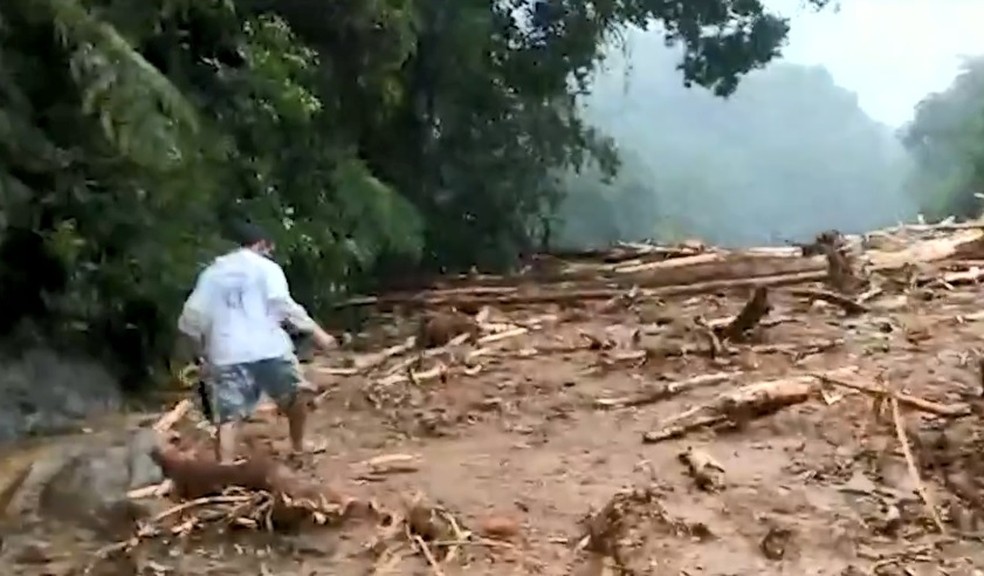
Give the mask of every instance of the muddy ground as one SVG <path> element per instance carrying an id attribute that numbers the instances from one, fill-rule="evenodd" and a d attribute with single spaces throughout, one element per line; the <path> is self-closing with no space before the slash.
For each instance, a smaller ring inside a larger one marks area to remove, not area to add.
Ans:
<path id="1" fill-rule="evenodd" d="M 338 575 L 399 574 L 654 574 L 659 575 L 820 574 L 981 574 L 984 564 L 981 450 L 984 446 L 978 406 L 982 393 L 978 350 L 984 340 L 983 289 L 973 285 L 882 294 L 868 301 L 869 312 L 849 316 L 837 305 L 813 302 L 778 287 L 769 293 L 772 309 L 765 323 L 745 342 L 728 344 L 712 359 L 695 316 L 709 322 L 738 313 L 750 294 L 742 289 L 707 295 L 492 307 L 481 313 L 483 342 L 453 345 L 409 365 L 419 353 L 405 350 L 368 369 L 372 354 L 401 343 L 417 329 L 418 313 L 380 315 L 358 348 L 316 360 L 306 372 L 321 393 L 310 423 L 310 437 L 328 442 L 327 450 L 303 464 L 303 475 L 385 512 L 372 516 L 341 519 L 331 527 L 305 527 L 291 534 L 267 534 L 261 527 L 177 529 L 146 539 L 122 557 L 98 563 L 93 573 Z M 943 417 L 902 404 L 903 431 L 926 487 L 924 497 L 906 462 L 892 414 L 870 394 L 835 385 L 818 386 L 808 400 L 739 423 L 736 429 L 698 429 L 678 438 L 646 444 L 642 437 L 675 415 L 749 383 L 812 374 L 843 367 L 858 367 L 854 379 L 947 406 L 968 406 L 970 415 Z M 108 543 L 52 522 L 30 522 L 30 542 L 10 532 L 2 561 L 19 574 L 68 574 L 93 560 L 92 552 Z M 387 522 L 397 522 L 416 494 L 457 524 L 459 530 L 415 540 L 417 534 L 399 529 L 384 538 Z M 286 424 L 268 409 L 249 425 L 245 445 L 286 453 Z M 731 378 L 660 400 L 640 400 L 633 408 L 622 405 L 660 384 L 718 372 L 734 372 Z M 679 455 L 689 449 L 704 456 L 705 474 L 692 475 Z M 175 503 L 151 498 L 156 511 Z M 417 382 L 406 381 L 407 370 L 417 373 Z M 433 378 L 438 362 L 448 370 Z"/>

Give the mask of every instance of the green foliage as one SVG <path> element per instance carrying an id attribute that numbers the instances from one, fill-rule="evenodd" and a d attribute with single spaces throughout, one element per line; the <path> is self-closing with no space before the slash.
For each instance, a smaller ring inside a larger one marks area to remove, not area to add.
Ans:
<path id="1" fill-rule="evenodd" d="M 966 61 L 962 72 L 947 90 L 928 96 L 918 105 L 915 118 L 903 131 L 903 141 L 915 160 L 916 165 L 908 183 L 911 193 L 918 199 L 925 214 L 932 219 L 940 219 L 952 215 L 963 217 L 977 217 L 981 211 L 981 201 L 974 194 L 984 191 L 984 58 L 978 57 Z"/>
<path id="2" fill-rule="evenodd" d="M 724 96 L 733 92 L 740 77 L 774 57 L 788 28 L 785 21 L 766 12 L 758 0 L 630 1 L 341 0 L 313 5 L 305 0 L 9 0 L 0 5 L 0 290 L 9 306 L 0 328 L 6 334 L 29 321 L 46 337 L 92 347 L 125 362 L 136 379 L 170 347 L 174 315 L 199 268 L 225 246 L 222 233 L 230 217 L 247 216 L 270 228 L 299 299 L 323 314 L 337 296 L 417 266 L 425 270 L 507 266 L 544 231 L 564 196 L 566 173 L 591 165 L 610 178 L 619 164 L 613 142 L 584 121 L 577 101 L 589 90 L 594 69 L 628 24 L 661 26 L 667 38 L 683 47 L 682 81 L 703 85 Z"/>

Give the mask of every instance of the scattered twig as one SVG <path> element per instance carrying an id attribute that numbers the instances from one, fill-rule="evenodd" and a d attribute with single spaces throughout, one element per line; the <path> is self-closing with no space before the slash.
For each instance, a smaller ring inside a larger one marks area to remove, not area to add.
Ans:
<path id="1" fill-rule="evenodd" d="M 413 535 L 413 540 L 419 548 L 436 576 L 444 576 L 444 572 L 440 565 L 422 537 L 418 535 Z"/>
<path id="2" fill-rule="evenodd" d="M 826 290 L 810 289 L 796 289 L 789 291 L 791 295 L 811 300 L 821 300 L 838 306 L 842 308 L 846 314 L 852 315 L 861 314 L 869 312 L 869 308 L 863 304 L 849 297 Z"/>
<path id="3" fill-rule="evenodd" d="M 939 515 L 934 501 L 920 477 L 906 434 L 903 419 L 899 407 L 899 400 L 897 396 L 890 396 L 890 404 L 897 437 L 900 443 L 909 473 L 916 486 L 918 492 L 938 529 L 941 534 L 947 533 L 945 527 Z"/>
<path id="4" fill-rule="evenodd" d="M 646 390 L 635 395 L 616 398 L 599 398 L 594 401 L 595 406 L 601 408 L 619 408 L 640 406 L 657 402 L 683 393 L 694 389 L 712 386 L 735 380 L 741 376 L 742 372 L 720 372 L 708 374 L 702 374 L 686 380 L 666 383 L 661 382 L 648 386 Z"/>
<path id="5" fill-rule="evenodd" d="M 170 479 L 166 479 L 158 484 L 154 484 L 131 490 L 127 494 L 127 498 L 132 499 L 155 498 L 167 495 L 173 488 L 173 483 Z"/>
<path id="6" fill-rule="evenodd" d="M 879 398 L 894 397 L 900 403 L 908 407 L 946 417 L 958 417 L 967 415 L 971 413 L 970 407 L 965 404 L 953 404 L 947 405 L 941 404 L 906 394 L 887 390 L 866 382 L 850 381 L 826 373 L 824 374 L 816 374 L 816 377 L 828 383 L 860 391 Z"/>

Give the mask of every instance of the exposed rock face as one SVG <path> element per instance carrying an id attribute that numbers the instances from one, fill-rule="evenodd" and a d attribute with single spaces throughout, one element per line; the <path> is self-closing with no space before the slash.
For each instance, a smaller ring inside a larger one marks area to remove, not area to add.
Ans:
<path id="1" fill-rule="evenodd" d="M 104 368 L 94 361 L 64 356 L 49 349 L 35 348 L 16 356 L 6 355 L 0 357 L 0 444 L 8 443 L 21 437 L 71 431 L 80 419 L 119 410 L 122 396 L 118 382 Z"/>
<path id="2" fill-rule="evenodd" d="M 38 456 L 29 486 L 21 496 L 21 509 L 34 510 L 41 519 L 79 526 L 110 537 L 123 537 L 132 531 L 134 522 L 147 514 L 144 504 L 127 498 L 128 490 L 160 482 L 163 478 L 161 471 L 150 455 L 155 442 L 154 432 L 148 428 L 124 435 L 97 435 L 72 443 L 68 446 L 54 446 Z"/>

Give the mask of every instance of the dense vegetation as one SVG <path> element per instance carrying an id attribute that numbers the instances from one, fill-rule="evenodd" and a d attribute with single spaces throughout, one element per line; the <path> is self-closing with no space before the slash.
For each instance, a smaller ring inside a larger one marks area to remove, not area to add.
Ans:
<path id="1" fill-rule="evenodd" d="M 908 158 L 891 128 L 875 122 L 859 106 L 855 94 L 837 85 L 826 69 L 778 62 L 748 75 L 730 98 L 721 100 L 700 89 L 687 90 L 673 80 L 678 51 L 664 46 L 652 33 L 630 35 L 628 58 L 611 57 L 586 103 L 585 116 L 618 142 L 623 162 L 619 176 L 609 184 L 588 171 L 570 177 L 571 187 L 561 212 L 565 217 L 564 239 L 574 243 L 607 243 L 614 239 L 655 237 L 666 240 L 689 234 L 719 244 L 758 244 L 807 239 L 820 230 L 836 227 L 845 232 L 860 232 L 914 216 L 916 203 L 901 191 Z"/>
<path id="2" fill-rule="evenodd" d="M 340 292 L 419 267 L 430 270 L 504 266 L 537 241 L 562 195 L 563 173 L 593 159 L 609 174 L 618 166 L 613 144 L 585 123 L 576 106 L 605 47 L 628 24 L 661 26 L 667 38 L 683 46 L 682 81 L 706 86 L 722 96 L 733 92 L 741 75 L 774 58 L 788 28 L 784 20 L 766 12 L 758 0 L 502 0 L 342 0 L 318 3 L 290 0 L 4 0 L 0 6 L 0 294 L 5 305 L 0 330 L 56 339 L 63 344 L 93 347 L 126 363 L 133 378 L 171 347 L 173 317 L 199 267 L 222 246 L 222 232 L 230 217 L 243 214 L 266 225 L 278 238 L 278 252 L 302 301 L 320 311 Z"/>
<path id="3" fill-rule="evenodd" d="M 966 60 L 962 72 L 947 90 L 928 96 L 918 105 L 915 118 L 903 131 L 903 141 L 917 164 L 909 182 L 910 191 L 920 202 L 927 216 L 936 219 L 952 215 L 960 217 L 977 217 L 981 214 L 982 200 L 974 194 L 984 193 L 984 56 Z"/>

